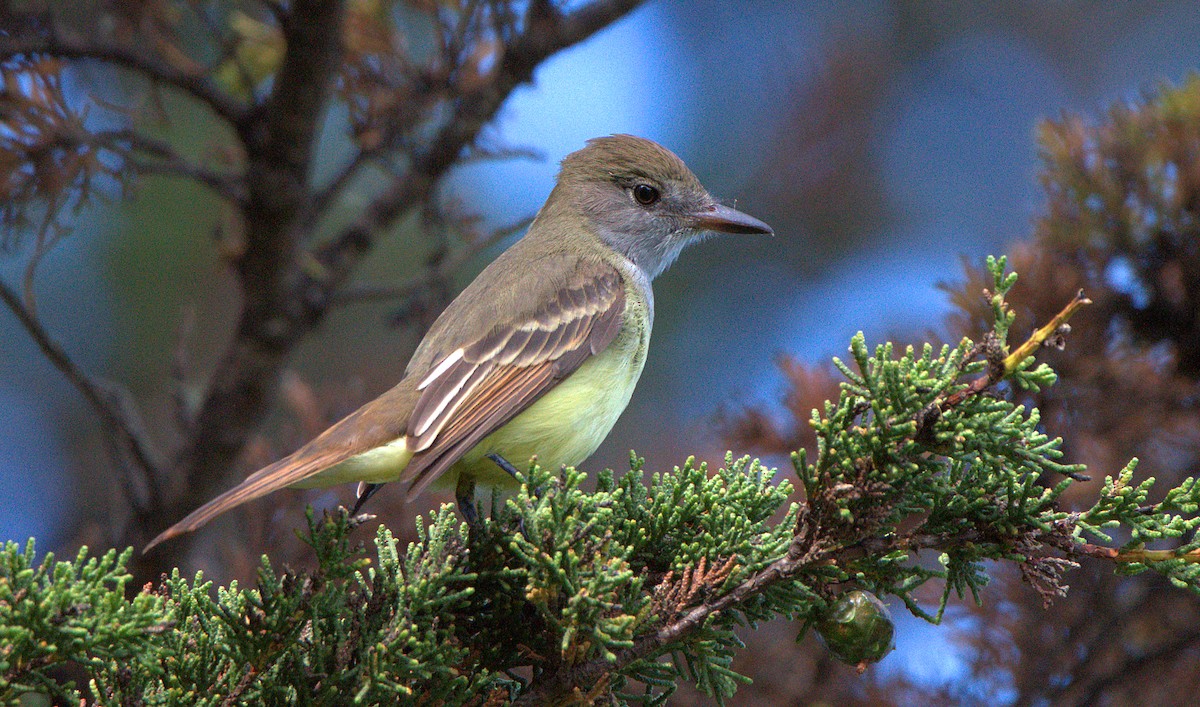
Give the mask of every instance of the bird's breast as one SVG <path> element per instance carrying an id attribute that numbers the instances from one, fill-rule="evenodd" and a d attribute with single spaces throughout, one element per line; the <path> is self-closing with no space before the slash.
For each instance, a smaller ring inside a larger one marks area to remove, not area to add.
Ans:
<path id="1" fill-rule="evenodd" d="M 499 453 L 519 468 L 524 468 L 534 454 L 544 468 L 556 469 L 563 465 L 577 465 L 591 455 L 606 437 L 628 404 L 644 366 L 651 332 L 651 305 L 641 293 L 627 286 L 626 308 L 619 333 L 609 346 L 583 363 L 580 367 L 507 424 L 483 440 L 456 464 L 454 471 L 471 474 L 482 485 L 512 486 L 513 480 L 485 456 L 490 453 Z M 439 486 L 447 485 L 459 475 L 451 472 Z"/>

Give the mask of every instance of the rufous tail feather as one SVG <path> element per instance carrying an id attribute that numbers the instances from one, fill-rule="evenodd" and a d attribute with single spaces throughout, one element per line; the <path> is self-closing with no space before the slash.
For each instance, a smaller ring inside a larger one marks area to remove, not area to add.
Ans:
<path id="1" fill-rule="evenodd" d="M 294 454 L 262 469 L 248 477 L 240 484 L 206 503 L 156 537 L 143 550 L 144 554 L 164 541 L 200 528 L 216 517 L 238 506 L 309 478 L 339 461 L 340 455 L 321 454 L 305 457 Z"/>

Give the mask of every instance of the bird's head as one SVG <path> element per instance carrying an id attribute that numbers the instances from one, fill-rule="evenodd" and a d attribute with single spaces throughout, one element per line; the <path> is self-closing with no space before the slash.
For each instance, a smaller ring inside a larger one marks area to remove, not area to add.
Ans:
<path id="1" fill-rule="evenodd" d="M 771 227 L 755 218 L 716 202 L 682 160 L 665 148 L 649 140 L 627 135 L 616 135 L 589 140 L 584 148 L 567 156 L 563 161 L 557 184 L 548 203 L 575 212 L 584 219 L 592 232 L 610 247 L 622 253 L 652 278 L 667 268 L 685 247 L 709 232 L 756 234 L 773 234 Z"/>

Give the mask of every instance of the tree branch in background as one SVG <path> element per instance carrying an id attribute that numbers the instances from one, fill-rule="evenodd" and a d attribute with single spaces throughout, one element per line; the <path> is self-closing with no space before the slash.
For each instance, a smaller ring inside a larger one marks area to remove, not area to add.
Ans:
<path id="1" fill-rule="evenodd" d="M 158 475 L 163 470 L 162 462 L 128 393 L 113 383 L 92 378 L 82 371 L 61 346 L 49 334 L 17 294 L 4 283 L 0 281 L 0 298 L 13 313 L 49 362 L 62 373 L 96 412 L 107 436 L 117 451 L 116 460 L 122 472 L 119 476 L 124 480 L 134 476 L 141 481 L 144 488 L 140 491 L 125 483 L 126 498 L 135 509 L 157 508 L 162 502 L 162 494 L 158 484 Z"/>
<path id="2" fill-rule="evenodd" d="M 362 215 L 339 235 L 314 250 L 314 255 L 326 268 L 325 279 L 318 285 L 328 294 L 336 290 L 372 243 L 374 237 L 428 197 L 436 181 L 460 159 L 462 151 L 492 118 L 514 88 L 530 80 L 536 66 L 557 51 L 583 41 L 637 7 L 642 0 L 598 0 L 563 16 L 547 3 L 539 1 L 531 3 L 524 31 L 505 44 L 500 63 L 486 81 L 458 99 L 454 111 L 426 147 L 414 150 L 410 156 L 407 173 L 397 179 L 389 189 L 365 208 Z"/>
<path id="3" fill-rule="evenodd" d="M 234 205 L 241 205 L 247 197 L 244 177 L 240 174 L 220 172 L 186 160 L 167 142 L 130 130 L 97 131 L 93 136 L 95 143 L 123 156 L 133 170 L 140 174 L 154 174 L 189 179 L 207 187 L 220 197 Z"/>
<path id="4" fill-rule="evenodd" d="M 524 218 L 513 224 L 495 229 L 485 235 L 462 239 L 463 245 L 438 258 L 417 277 L 411 281 L 400 284 L 375 284 L 360 282 L 349 282 L 334 293 L 330 306 L 342 306 L 375 301 L 399 301 L 401 310 L 406 309 L 413 299 L 419 297 L 423 291 L 431 289 L 446 289 L 451 278 L 468 262 L 483 252 L 527 228 L 532 218 Z M 392 318 L 397 321 L 405 321 L 409 319 L 402 312 Z"/>
<path id="5" fill-rule="evenodd" d="M 308 199 L 310 170 L 318 123 L 333 78 L 341 60 L 341 32 L 344 3 L 339 0 L 299 0 L 281 28 L 286 52 L 263 106 L 238 128 L 246 154 L 246 197 L 243 210 L 245 248 L 233 263 L 242 289 L 242 310 L 234 338 L 213 373 L 173 474 L 182 482 L 181 491 L 162 511 L 135 527 L 130 542 L 139 546 L 189 508 L 195 507 L 222 488 L 247 440 L 268 411 L 285 358 L 321 314 L 310 306 L 311 298 L 297 290 L 301 267 L 301 245 L 305 236 L 300 217 Z"/>
<path id="6" fill-rule="evenodd" d="M 209 107 L 215 114 L 231 125 L 240 125 L 248 115 L 246 106 L 235 100 L 219 88 L 208 74 L 181 69 L 159 57 L 149 54 L 138 44 L 117 44 L 92 38 L 61 33 L 49 24 L 41 28 L 37 36 L 21 35 L 0 36 L 0 59 L 7 60 L 17 57 L 42 54 L 67 59 L 93 59 L 123 67 L 153 82 L 172 86 Z"/>

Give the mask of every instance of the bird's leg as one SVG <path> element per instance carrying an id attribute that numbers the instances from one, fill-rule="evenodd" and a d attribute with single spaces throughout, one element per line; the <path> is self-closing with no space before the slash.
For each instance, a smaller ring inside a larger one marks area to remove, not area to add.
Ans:
<path id="1" fill-rule="evenodd" d="M 456 483 L 455 496 L 460 512 L 471 528 L 477 530 L 480 526 L 475 501 L 475 483 L 473 479 L 460 474 Z"/>
<path id="2" fill-rule="evenodd" d="M 383 485 L 374 483 L 360 482 L 357 489 L 357 497 L 356 502 L 350 514 L 351 517 L 356 516 L 361 508 Z"/>
<path id="3" fill-rule="evenodd" d="M 494 462 L 497 466 L 515 479 L 517 479 L 518 469 L 498 453 L 493 452 L 488 454 L 487 453 L 487 458 Z"/>
<path id="4" fill-rule="evenodd" d="M 516 480 L 517 478 L 517 469 L 506 459 L 498 453 L 492 452 L 487 455 L 487 458 L 494 462 L 500 468 L 511 476 Z M 523 517 L 518 520 L 518 531 L 522 536 L 526 536 L 524 519 Z M 540 497 L 541 493 L 541 488 L 535 488 L 534 493 L 535 497 Z"/>
<path id="5" fill-rule="evenodd" d="M 511 476 L 516 480 L 518 471 L 510 462 L 498 453 L 493 452 L 486 455 L 488 459 L 492 461 L 500 468 Z M 534 497 L 541 497 L 543 489 L 540 487 L 535 487 L 533 490 Z"/>

